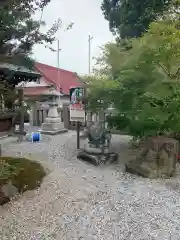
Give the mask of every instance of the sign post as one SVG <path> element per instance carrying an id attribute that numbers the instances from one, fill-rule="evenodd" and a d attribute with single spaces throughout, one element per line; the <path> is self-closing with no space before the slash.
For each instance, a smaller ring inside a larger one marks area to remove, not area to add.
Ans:
<path id="1" fill-rule="evenodd" d="M 70 121 L 74 121 L 76 122 L 77 138 L 77 149 L 80 149 L 80 122 L 85 122 L 85 108 L 83 100 L 84 94 L 84 88 L 78 87 L 73 87 L 71 88 L 70 89 Z"/>
<path id="2" fill-rule="evenodd" d="M 80 122 L 79 121 L 75 124 L 77 124 L 76 127 L 77 127 L 76 132 L 77 130 L 77 149 L 80 149 Z"/>

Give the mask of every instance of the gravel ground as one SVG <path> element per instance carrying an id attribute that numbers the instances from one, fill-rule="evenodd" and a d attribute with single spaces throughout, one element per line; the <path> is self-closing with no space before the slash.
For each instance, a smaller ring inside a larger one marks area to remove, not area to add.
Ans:
<path id="1" fill-rule="evenodd" d="M 70 131 L 67 133 L 53 137 L 44 137 L 41 143 L 33 144 L 28 142 L 18 143 L 12 138 L 2 140 L 4 154 L 9 155 L 20 155 L 27 156 L 33 159 L 37 159 L 49 170 L 48 174 L 40 188 L 34 191 L 30 191 L 25 193 L 21 196 L 0 208 L 0 239 L 3 240 L 75 240 L 81 239 L 90 240 L 126 240 L 145 239 L 169 240 L 180 239 L 180 188 L 179 184 L 180 176 L 178 168 L 177 176 L 169 180 L 164 181 L 160 180 L 150 180 L 123 173 L 122 165 L 101 167 L 95 167 L 76 159 L 76 137 L 74 132 Z M 113 136 L 113 146 L 121 151 L 130 139 L 126 136 Z M 121 157 L 120 162 L 126 160 Z"/>

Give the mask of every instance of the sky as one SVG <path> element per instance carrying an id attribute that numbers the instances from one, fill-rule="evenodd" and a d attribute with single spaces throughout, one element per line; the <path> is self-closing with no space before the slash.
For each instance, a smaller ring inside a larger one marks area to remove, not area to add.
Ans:
<path id="1" fill-rule="evenodd" d="M 57 39 L 59 39 L 60 45 L 61 50 L 59 56 L 60 68 L 76 72 L 79 74 L 88 74 L 88 35 L 90 34 L 93 38 L 91 42 L 91 58 L 95 57 L 99 55 L 100 51 L 99 47 L 103 45 L 108 42 L 113 40 L 113 36 L 109 30 L 108 22 L 104 18 L 102 12 L 100 8 L 102 0 L 52 0 L 50 4 L 45 8 L 43 15 L 42 20 L 46 21 L 47 27 L 42 29 L 43 32 L 52 26 L 53 22 L 59 18 L 63 21 L 62 26 L 56 34 Z M 57 66 L 57 52 L 53 52 L 41 45 L 36 45 L 34 48 L 34 56 L 36 61 L 50 65 Z M 66 27 L 73 21 L 74 24 L 71 30 L 65 31 Z M 57 41 L 55 41 L 52 46 L 53 48 L 57 49 Z M 35 17 L 36 19 L 40 19 L 40 13 L 37 13 Z M 91 65 L 91 70 L 95 62 L 92 58 Z"/>

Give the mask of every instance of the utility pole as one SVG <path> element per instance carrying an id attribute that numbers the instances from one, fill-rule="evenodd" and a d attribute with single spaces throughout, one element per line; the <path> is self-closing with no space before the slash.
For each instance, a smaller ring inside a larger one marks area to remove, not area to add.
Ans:
<path id="1" fill-rule="evenodd" d="M 60 78 L 60 53 L 61 49 L 60 46 L 60 42 L 58 38 L 57 45 L 57 79 L 59 90 L 61 89 Z M 59 94 L 59 105 L 61 100 L 60 98 L 61 98 Z"/>
<path id="2" fill-rule="evenodd" d="M 88 37 L 88 74 L 90 77 L 91 67 L 91 43 L 93 38 L 90 34 Z M 85 106 L 85 126 L 87 126 L 87 116 L 86 103 Z M 87 97 L 86 88 L 85 86 L 84 92 L 85 98 Z"/>
<path id="3" fill-rule="evenodd" d="M 90 34 L 88 37 L 88 75 L 90 75 L 91 69 L 91 43 L 93 38 Z"/>
<path id="4" fill-rule="evenodd" d="M 60 43 L 58 39 L 57 46 L 57 70 L 58 68 L 57 74 L 57 78 L 59 84 L 60 81 L 60 55 L 59 57 L 61 49 L 60 48 Z"/>

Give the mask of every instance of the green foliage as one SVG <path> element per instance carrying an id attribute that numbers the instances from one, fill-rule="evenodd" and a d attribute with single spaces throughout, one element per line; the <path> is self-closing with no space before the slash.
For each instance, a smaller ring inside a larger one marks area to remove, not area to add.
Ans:
<path id="1" fill-rule="evenodd" d="M 109 21 L 110 30 L 114 33 L 118 35 L 122 38 L 128 38 L 139 37 L 149 28 L 149 24 L 155 20 L 163 16 L 163 11 L 171 9 L 170 5 L 177 1 L 171 0 L 115 0 L 103 0 L 102 6 L 102 10 L 105 17 L 105 19 Z"/>
<path id="2" fill-rule="evenodd" d="M 141 38 L 133 41 L 133 48 L 132 57 L 128 59 L 125 67 L 120 76 L 121 90 L 121 104 L 117 103 L 117 107 L 127 113 L 131 121 L 129 130 L 134 136 L 139 135 L 143 136 L 146 135 L 155 135 L 161 132 L 168 131 L 180 132 L 179 124 L 180 108 L 179 102 L 180 94 L 180 87 L 179 82 L 180 78 L 179 73 L 180 47 L 180 32 L 175 22 L 156 22 L 151 25 L 149 31 Z M 130 102 L 127 98 L 131 98 Z"/>
<path id="3" fill-rule="evenodd" d="M 3 110 L 3 106 L 4 106 L 4 110 L 7 109 L 11 109 L 13 108 L 13 104 L 16 98 L 17 99 L 18 97 L 16 91 L 13 86 L 9 84 L 5 81 L 1 82 L 0 83 L 0 111 Z"/>
<path id="4" fill-rule="evenodd" d="M 37 21 L 33 19 L 33 14 L 38 10 L 42 11 L 45 6 L 51 1 L 49 0 L 27 0 L 23 1 L 19 0 L 10 0 L 8 1 L 3 1 L 0 6 L 0 20 L 1 24 L 0 37 L 0 62 L 8 62 L 17 64 L 22 65 L 30 64 L 32 59 L 28 57 L 32 52 L 33 44 L 42 44 L 50 48 L 52 43 L 55 39 L 54 35 L 59 28 L 61 24 L 61 20 L 59 19 L 55 22 L 51 28 L 45 33 L 41 32 L 40 27 L 46 24 L 41 20 Z"/>
<path id="5" fill-rule="evenodd" d="M 95 113 L 103 109 L 105 109 L 112 103 L 111 99 L 113 95 L 113 92 L 117 90 L 118 84 L 115 80 L 109 80 L 109 78 L 105 76 L 100 77 L 100 76 L 95 74 L 94 76 L 84 77 L 84 81 L 86 82 L 88 86 L 87 91 L 87 98 L 88 100 L 87 105 L 87 109 L 88 109 Z"/>
<path id="6" fill-rule="evenodd" d="M 122 40 L 118 44 L 114 43 L 108 43 L 104 45 L 101 49 L 101 55 L 96 59 L 97 63 L 94 69 L 94 75 L 84 77 L 85 82 L 89 85 L 87 92 L 88 94 L 88 107 L 91 111 L 96 112 L 102 109 L 105 109 L 110 106 L 114 106 L 114 101 L 119 101 L 120 93 L 121 87 L 120 89 L 118 77 L 129 56 L 131 55 L 132 47 L 132 40 Z"/>
<path id="7" fill-rule="evenodd" d="M 16 168 L 13 166 L 12 166 L 5 161 L 3 160 L 1 161 L 0 162 L 0 180 L 1 184 L 3 182 L 9 181 L 7 180 L 9 179 L 13 176 L 17 175 Z"/>
<path id="8" fill-rule="evenodd" d="M 100 78 L 103 76 L 107 77 L 107 76 L 111 79 L 115 79 L 121 68 L 124 63 L 128 57 L 129 54 L 131 54 L 132 44 L 132 40 L 124 39 L 123 39 L 117 43 L 108 43 L 101 47 L 101 55 L 97 58 L 96 59 L 96 67 L 94 70 L 94 71 L 99 77 Z"/>
<path id="9" fill-rule="evenodd" d="M 7 1 L 1 1 L 0 6 L 0 20 L 1 26 L 0 33 L 0 63 L 8 63 L 17 65 L 24 66 L 32 70 L 34 67 L 34 59 L 32 59 L 32 49 L 35 44 L 42 44 L 47 47 L 54 51 L 56 51 L 50 47 L 55 39 L 55 34 L 61 25 L 61 21 L 59 18 L 47 32 L 43 32 L 40 30 L 41 26 L 45 26 L 45 22 L 40 19 L 35 21 L 33 17 L 36 11 L 43 11 L 43 10 L 51 0 L 9 0 Z M 15 94 L 13 90 L 12 86 L 7 85 L 7 79 L 9 76 L 6 75 L 6 79 L 0 83 L 0 101 L 2 106 L 2 102 L 4 101 L 6 105 L 5 107 L 11 108 L 14 100 Z M 12 73 L 9 71 L 8 75 Z"/>
<path id="10" fill-rule="evenodd" d="M 107 86 L 109 85 L 109 92 L 108 87 L 104 90 L 104 83 L 98 88 L 91 90 L 91 95 L 95 91 L 95 95 L 94 99 L 99 99 L 103 100 L 115 107 L 119 113 L 116 117 L 111 117 L 109 121 L 120 129 L 123 129 L 131 135 L 137 137 L 157 135 L 166 132 L 180 132 L 180 30 L 179 32 L 180 21 L 176 19 L 166 18 L 165 20 L 161 20 L 151 23 L 148 32 L 141 37 L 130 41 L 128 47 L 124 47 L 124 40 L 116 45 L 112 43 L 108 49 L 106 47 L 106 54 L 104 58 L 101 58 L 102 62 L 100 72 L 104 69 L 107 69 Z"/>
<path id="11" fill-rule="evenodd" d="M 111 116 L 107 116 L 107 119 L 106 119 L 110 127 L 111 128 L 115 127 L 118 130 L 124 130 L 128 129 L 128 127 L 130 124 L 130 120 L 123 114 L 116 114 L 118 115 Z"/>
<path id="12" fill-rule="evenodd" d="M 32 190 L 38 187 L 40 184 L 43 178 L 46 174 L 43 168 L 39 163 L 23 158 L 2 157 L 0 157 L 0 185 L 6 183 L 10 180 L 15 187 L 17 187 L 17 188 L 19 192 L 23 192 L 27 190 Z"/>

